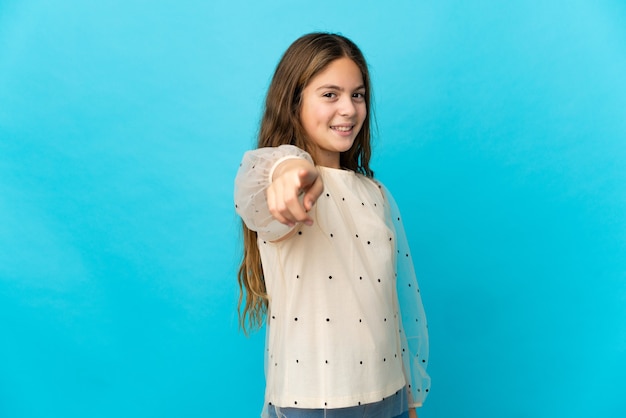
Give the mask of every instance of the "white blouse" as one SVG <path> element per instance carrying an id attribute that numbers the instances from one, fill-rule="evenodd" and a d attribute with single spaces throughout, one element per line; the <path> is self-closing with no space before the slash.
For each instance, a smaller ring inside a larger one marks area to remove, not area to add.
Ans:
<path id="1" fill-rule="evenodd" d="M 312 161 L 308 154 L 294 146 L 285 145 L 278 147 L 253 150 L 245 154 L 235 182 L 236 210 L 250 229 L 257 231 L 264 277 L 269 300 L 267 323 L 265 404 L 301 408 L 342 408 L 380 401 L 408 385 L 409 407 L 420 406 L 429 390 L 430 380 L 426 372 L 428 349 L 427 325 L 404 231 L 395 204 L 382 185 L 356 172 L 317 166 L 325 188 L 310 213 L 315 223 L 310 227 L 299 223 L 295 230 L 274 220 L 268 210 L 265 195 L 274 168 L 287 158 L 303 158 Z M 275 241 L 290 233 L 287 239 Z"/>

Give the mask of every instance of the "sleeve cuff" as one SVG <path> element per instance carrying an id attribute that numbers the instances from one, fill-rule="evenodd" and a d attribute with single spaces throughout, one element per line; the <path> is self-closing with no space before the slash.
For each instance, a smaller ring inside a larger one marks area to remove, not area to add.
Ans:
<path id="1" fill-rule="evenodd" d="M 290 159 L 300 159 L 307 160 L 299 156 L 292 155 L 288 155 L 278 159 L 272 166 L 269 172 L 268 178 L 270 184 L 272 181 L 274 172 L 277 167 L 283 162 Z"/>

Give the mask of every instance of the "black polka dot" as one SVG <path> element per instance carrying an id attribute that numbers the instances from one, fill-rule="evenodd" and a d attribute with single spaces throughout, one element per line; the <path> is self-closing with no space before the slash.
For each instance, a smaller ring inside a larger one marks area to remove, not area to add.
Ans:
<path id="1" fill-rule="evenodd" d="M 371 243 L 371 241 L 367 241 L 367 244 L 370 245 Z"/>
<path id="2" fill-rule="evenodd" d="M 330 237 L 332 238 L 334 236 L 333 233 L 330 233 Z"/>
<path id="3" fill-rule="evenodd" d="M 326 193 L 326 196 L 329 197 L 330 196 L 329 193 Z"/>
<path id="4" fill-rule="evenodd" d="M 296 317 L 293 319 L 296 321 L 298 321 L 298 318 Z"/>
<path id="5" fill-rule="evenodd" d="M 302 231 L 298 231 L 298 235 L 302 235 Z"/>
<path id="6" fill-rule="evenodd" d="M 330 318 L 326 318 L 326 322 L 329 322 L 330 320 Z"/>
<path id="7" fill-rule="evenodd" d="M 359 280 L 362 280 L 364 278 L 361 276 L 360 275 Z"/>
<path id="8" fill-rule="evenodd" d="M 329 279 L 332 279 L 332 275 L 329 275 Z"/>

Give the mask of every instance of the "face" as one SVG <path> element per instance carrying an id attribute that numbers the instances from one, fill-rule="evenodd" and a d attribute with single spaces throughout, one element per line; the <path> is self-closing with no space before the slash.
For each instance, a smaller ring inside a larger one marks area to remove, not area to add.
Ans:
<path id="1" fill-rule="evenodd" d="M 308 140 L 312 143 L 315 154 L 316 163 L 320 165 L 335 168 L 340 168 L 340 153 L 350 149 L 365 120 L 367 112 L 365 100 L 365 89 L 362 75 L 358 66 L 350 59 L 344 57 L 331 62 L 324 70 L 313 77 L 302 93 L 302 98 L 300 118 Z"/>

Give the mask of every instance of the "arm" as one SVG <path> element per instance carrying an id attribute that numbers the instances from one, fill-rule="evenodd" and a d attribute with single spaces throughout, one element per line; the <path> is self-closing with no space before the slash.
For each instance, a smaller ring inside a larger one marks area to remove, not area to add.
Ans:
<path id="1" fill-rule="evenodd" d="M 429 351 L 427 322 L 421 298 L 421 294 L 416 277 L 409 247 L 399 210 L 392 196 L 386 188 L 380 184 L 386 203 L 386 218 L 389 228 L 395 232 L 396 266 L 397 279 L 396 286 L 397 301 L 400 314 L 400 340 L 405 376 L 408 384 L 409 412 L 422 405 L 430 390 L 430 378 L 426 370 L 428 365 Z"/>
<path id="2" fill-rule="evenodd" d="M 295 188 L 298 183 L 298 189 L 311 190 L 312 194 L 305 196 L 308 205 L 305 210 L 310 209 L 316 198 L 315 191 L 321 188 L 321 179 L 318 184 L 316 179 L 308 181 L 313 178 L 311 167 L 314 171 L 313 161 L 309 154 L 294 146 L 288 145 L 283 145 L 275 148 L 260 148 L 245 153 L 236 176 L 234 196 L 236 210 L 248 228 L 257 232 L 262 239 L 272 241 L 279 239 L 289 233 L 293 228 L 293 223 L 303 218 L 301 213 L 297 213 L 289 219 L 289 212 L 295 210 L 290 203 L 288 212 L 281 204 L 280 199 L 285 204 L 285 196 L 293 189 L 293 195 L 298 195 Z M 294 169 L 308 167 L 307 174 L 297 183 L 294 178 Z M 303 221 L 308 221 L 306 216 Z M 271 180 L 279 180 L 277 183 Z M 310 164 L 305 167 L 304 163 Z M 271 200 L 271 205 L 268 196 Z"/>

